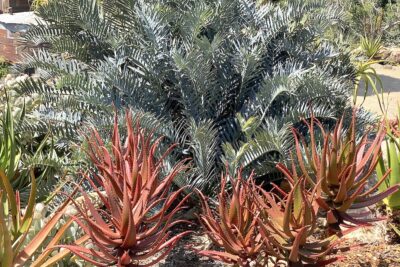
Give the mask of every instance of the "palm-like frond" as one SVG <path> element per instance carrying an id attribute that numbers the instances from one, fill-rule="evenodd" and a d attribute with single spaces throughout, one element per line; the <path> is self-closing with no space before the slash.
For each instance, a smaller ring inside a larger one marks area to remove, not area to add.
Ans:
<path id="1" fill-rule="evenodd" d="M 301 118 L 317 117 L 330 122 L 340 117 L 348 104 L 354 72 L 347 55 L 336 51 L 333 45 L 323 39 L 324 30 L 341 21 L 342 10 L 321 0 L 300 1 L 293 0 L 280 4 L 257 5 L 253 0 L 172 0 L 166 1 L 146 0 L 78 0 L 53 0 L 36 11 L 43 21 L 26 33 L 26 40 L 48 48 L 47 52 L 41 50 L 27 58 L 25 66 L 36 68 L 41 77 L 40 81 L 21 84 L 21 93 L 41 92 L 44 101 L 41 119 L 51 127 L 58 128 L 65 122 L 71 134 L 87 122 L 96 123 L 97 127 L 107 127 L 113 104 L 117 110 L 129 108 L 140 114 L 146 114 L 140 119 L 150 126 L 157 121 L 166 129 L 157 134 L 166 136 L 165 143 L 178 143 L 177 151 L 169 161 L 191 158 L 193 167 L 189 176 L 175 183 L 189 183 L 211 194 L 225 161 L 237 166 L 244 166 L 246 172 L 255 169 L 258 176 L 264 179 L 272 172 L 276 161 L 286 160 L 293 140 L 288 134 L 290 127 L 301 127 Z M 257 120 L 249 135 L 242 121 Z"/>

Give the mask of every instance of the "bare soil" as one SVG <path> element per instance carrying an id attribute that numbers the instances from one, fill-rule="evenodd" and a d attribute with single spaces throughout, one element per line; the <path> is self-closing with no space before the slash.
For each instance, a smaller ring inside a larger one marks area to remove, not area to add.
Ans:
<path id="1" fill-rule="evenodd" d="M 392 267 L 400 266 L 400 244 L 374 243 L 376 244 L 361 244 L 357 247 L 355 247 L 349 251 L 343 252 L 338 251 L 337 255 L 344 258 L 328 266 L 337 267 Z M 353 245 L 352 243 L 347 245 Z"/>
<path id="2" fill-rule="evenodd" d="M 400 244 L 375 243 L 371 244 L 360 244 L 350 250 L 345 249 L 348 246 L 354 246 L 353 242 L 345 242 L 339 247 L 343 247 L 343 251 L 339 248 L 335 256 L 342 257 L 336 262 L 328 266 L 335 267 L 400 267 Z M 168 258 L 158 265 L 158 267 L 216 267 L 231 266 L 215 261 L 211 260 L 205 257 L 200 257 L 190 250 L 185 248 L 186 244 L 185 240 L 182 240 L 181 244 L 174 249 Z"/>
<path id="3" fill-rule="evenodd" d="M 338 261 L 328 266 L 335 267 L 400 267 L 400 243 L 393 243 L 391 239 L 383 237 L 388 233 L 382 233 L 382 227 L 386 228 L 386 223 L 378 225 L 379 223 L 375 227 L 358 230 L 355 234 L 343 240 L 336 250 L 330 257 L 339 257 Z M 219 267 L 232 266 L 212 260 L 206 257 L 199 256 L 189 247 L 194 246 L 199 249 L 213 249 L 210 242 L 205 236 L 201 236 L 201 232 L 197 225 L 192 228 L 195 233 L 187 236 L 182 239 L 165 260 L 156 265 L 156 267 Z M 177 233 L 182 231 L 182 229 L 176 229 Z M 285 265 L 281 264 L 278 266 L 282 267 Z"/>

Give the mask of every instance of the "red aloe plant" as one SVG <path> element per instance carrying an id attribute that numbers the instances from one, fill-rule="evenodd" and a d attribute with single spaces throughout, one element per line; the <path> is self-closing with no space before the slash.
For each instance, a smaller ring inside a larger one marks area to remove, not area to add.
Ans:
<path id="1" fill-rule="evenodd" d="M 323 266 L 337 260 L 337 258 L 324 259 L 339 241 L 339 236 L 332 236 L 320 241 L 313 240 L 312 237 L 316 229 L 318 206 L 315 199 L 310 199 L 305 188 L 305 180 L 301 179 L 295 183 L 289 194 L 280 191 L 281 198 L 276 194 L 264 190 L 256 185 L 252 177 L 243 180 L 240 170 L 236 178 L 222 175 L 221 182 L 221 188 L 218 198 L 217 206 L 214 211 L 209 206 L 207 200 L 203 194 L 199 191 L 202 201 L 203 211 L 199 218 L 204 229 L 213 243 L 220 250 L 196 250 L 199 254 L 205 256 L 237 266 L 269 266 L 269 264 L 278 264 L 283 261 L 291 266 Z M 228 191 L 226 182 L 229 178 L 232 188 Z"/>
<path id="2" fill-rule="evenodd" d="M 356 117 L 354 111 L 353 115 L 351 125 L 346 138 L 343 137 L 343 118 L 339 121 L 332 132 L 326 132 L 320 122 L 316 119 L 312 118 L 310 123 L 305 121 L 308 127 L 310 135 L 310 145 L 307 145 L 303 136 L 298 137 L 298 133 L 293 130 L 296 146 L 297 161 L 302 174 L 306 177 L 311 187 L 315 188 L 316 195 L 316 199 L 319 205 L 327 214 L 327 218 L 329 226 L 329 233 L 340 231 L 339 226 L 351 227 L 356 225 L 361 226 L 369 225 L 369 223 L 381 219 L 364 219 L 349 215 L 348 210 L 371 206 L 397 191 L 399 187 L 398 185 L 393 186 L 381 193 L 373 195 L 377 188 L 382 184 L 389 174 L 390 170 L 374 185 L 369 188 L 366 187 L 374 170 L 380 158 L 380 147 L 385 135 L 385 129 L 381 126 L 376 134 L 376 136 L 372 142 L 368 139 L 369 133 L 366 133 L 358 140 L 356 136 Z M 289 181 L 293 184 L 294 176 L 297 176 L 296 171 L 289 171 L 283 164 L 278 164 L 278 168 L 283 172 Z M 317 126 L 321 132 L 323 137 L 323 142 L 322 151 L 318 152 L 315 129 Z"/>
<path id="3" fill-rule="evenodd" d="M 254 200 L 254 193 L 258 190 L 255 185 L 253 179 L 243 180 L 240 170 L 236 178 L 223 175 L 221 177 L 221 188 L 218 197 L 218 206 L 216 212 L 212 211 L 208 204 L 205 196 L 199 190 L 203 211 L 199 219 L 208 236 L 212 240 L 213 244 L 224 251 L 207 250 L 197 251 L 201 255 L 238 266 L 250 266 L 250 261 L 256 261 L 257 266 L 265 266 L 259 261 L 263 261 L 267 258 L 262 255 L 263 242 L 262 237 L 258 230 L 257 223 L 257 206 Z M 232 186 L 231 193 L 227 193 L 227 182 L 229 178 Z"/>
<path id="4" fill-rule="evenodd" d="M 62 245 L 81 258 L 97 266 L 109 266 L 113 264 L 120 266 L 151 266 L 165 257 L 182 237 L 190 232 L 187 231 L 170 238 L 170 229 L 177 224 L 185 221 L 173 219 L 177 212 L 183 209 L 183 205 L 189 195 L 179 201 L 180 194 L 183 189 L 170 193 L 172 181 L 178 173 L 184 170 L 184 163 L 177 164 L 165 177 L 161 177 L 164 159 L 173 148 L 169 148 L 159 160 L 155 160 L 155 153 L 158 147 L 160 139 L 152 143 L 152 134 L 146 135 L 137 122 L 136 129 L 132 127 L 132 114 L 127 111 L 126 118 L 127 135 L 125 143 L 121 144 L 118 128 L 117 115 L 115 119 L 111 153 L 106 148 L 97 131 L 93 130 L 91 138 L 87 138 L 89 146 L 88 154 L 97 171 L 84 176 L 94 189 L 105 208 L 96 208 L 88 194 L 81 190 L 84 200 L 81 205 L 75 203 L 80 216 L 74 218 L 90 238 L 94 248 L 70 245 Z"/>
<path id="5" fill-rule="evenodd" d="M 323 240 L 315 240 L 313 236 L 317 227 L 317 219 L 318 205 L 312 196 L 316 193 L 307 194 L 305 179 L 296 177 L 293 186 L 288 194 L 280 191 L 282 198 L 271 192 L 267 192 L 260 188 L 260 194 L 257 198 L 257 202 L 260 210 L 260 215 L 257 221 L 265 246 L 265 254 L 273 256 L 270 261 L 277 263 L 282 260 L 290 266 L 324 266 L 337 260 L 339 258 L 324 259 L 339 241 L 339 236 L 335 235 L 329 237 Z"/>

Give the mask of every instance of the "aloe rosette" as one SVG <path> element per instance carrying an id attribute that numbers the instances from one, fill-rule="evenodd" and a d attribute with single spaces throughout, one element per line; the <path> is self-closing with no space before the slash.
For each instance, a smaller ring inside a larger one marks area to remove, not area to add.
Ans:
<path id="1" fill-rule="evenodd" d="M 95 167 L 96 171 L 83 177 L 90 183 L 104 207 L 96 207 L 91 199 L 85 191 L 81 190 L 84 201 L 80 204 L 74 201 L 79 215 L 72 217 L 89 237 L 92 248 L 88 248 L 88 242 L 85 246 L 67 245 L 60 246 L 69 250 L 86 261 L 98 266 L 108 266 L 112 264 L 119 266 L 151 266 L 165 257 L 173 248 L 182 237 L 189 233 L 189 231 L 182 232 L 171 238 L 170 229 L 180 223 L 188 223 L 184 220 L 175 220 L 175 215 L 184 208 L 184 204 L 188 197 L 180 198 L 183 188 L 171 193 L 171 185 L 174 178 L 186 168 L 184 162 L 177 164 L 166 176 L 162 175 L 163 160 L 174 147 L 170 147 L 157 161 L 155 154 L 161 139 L 152 142 L 152 134 L 147 135 L 138 123 L 133 128 L 131 112 L 127 112 L 126 117 L 127 138 L 122 145 L 116 116 L 113 133 L 111 153 L 107 148 L 97 131 L 93 130 L 91 136 L 87 138 L 88 144 L 87 153 Z"/>
<path id="2" fill-rule="evenodd" d="M 348 134 L 343 136 L 343 118 L 338 122 L 333 131 L 326 131 L 318 120 L 312 117 L 311 122 L 305 121 L 309 130 L 311 143 L 307 145 L 303 137 L 294 131 L 296 158 L 302 175 L 307 179 L 308 187 L 316 188 L 316 200 L 320 208 L 326 212 L 331 232 L 340 231 L 339 226 L 365 226 L 381 218 L 366 219 L 364 214 L 358 215 L 349 215 L 350 210 L 368 207 L 377 203 L 399 190 L 399 185 L 394 185 L 379 193 L 375 194 L 376 190 L 385 182 L 390 172 L 389 168 L 376 183 L 371 186 L 367 186 L 378 163 L 381 154 L 380 147 L 385 135 L 385 127 L 380 127 L 376 133 L 374 139 L 370 141 L 368 132 L 358 139 L 356 135 L 356 121 L 354 113 Z M 280 163 L 278 167 L 290 181 L 297 175 L 294 171 L 290 171 Z M 318 150 L 315 128 L 318 127 L 323 137 L 322 150 Z"/>

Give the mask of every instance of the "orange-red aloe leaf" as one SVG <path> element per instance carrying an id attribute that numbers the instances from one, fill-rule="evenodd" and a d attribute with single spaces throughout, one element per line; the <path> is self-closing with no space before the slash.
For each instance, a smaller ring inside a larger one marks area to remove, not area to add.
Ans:
<path id="1" fill-rule="evenodd" d="M 89 198 L 86 192 L 82 189 L 79 190 L 84 198 L 84 204 L 86 209 L 87 207 L 89 212 L 90 210 L 90 214 L 94 219 L 94 220 L 99 227 L 104 229 L 108 228 L 107 224 L 105 223 L 100 215 L 96 209 L 92 202 Z M 73 202 L 75 205 L 76 206 L 78 205 L 74 200 Z M 77 207 L 78 209 L 80 208 L 78 207 Z"/>
<path id="2" fill-rule="evenodd" d="M 147 134 L 141 129 L 137 120 L 136 129 L 133 129 L 131 113 L 127 111 L 127 120 L 126 124 L 128 135 L 123 144 L 120 139 L 117 120 L 115 116 L 111 155 L 104 146 L 98 147 L 102 141 L 89 143 L 93 148 L 88 149 L 91 159 L 100 174 L 93 176 L 85 176 L 89 180 L 95 179 L 91 183 L 98 184 L 105 189 L 103 200 L 106 209 L 97 209 L 93 211 L 94 206 L 90 203 L 83 203 L 90 213 L 97 214 L 93 217 L 78 207 L 80 218 L 76 221 L 91 238 L 98 250 L 91 250 L 89 255 L 93 260 L 103 262 L 102 257 L 111 258 L 110 253 L 119 251 L 112 261 L 120 265 L 128 264 L 132 260 L 144 260 L 160 252 L 163 258 L 165 254 L 161 252 L 166 244 L 172 246 L 176 244 L 177 239 L 169 239 L 168 229 L 183 221 L 174 219 L 175 214 L 183 209 L 188 196 L 175 205 L 182 189 L 172 193 L 169 191 L 173 180 L 177 173 L 184 169 L 183 162 L 177 165 L 162 179 L 163 158 L 156 159 L 155 154 L 161 139 L 152 142 L 153 133 Z M 103 219 L 101 228 L 97 223 L 99 219 L 98 214 Z M 169 148 L 162 157 L 167 156 L 173 149 Z M 159 205 L 162 206 L 152 215 L 152 210 Z M 104 194 L 95 189 L 98 194 Z"/>
<path id="3" fill-rule="evenodd" d="M 391 169 L 388 169 L 387 171 L 377 183 L 368 190 L 365 192 L 359 195 L 359 197 L 360 199 L 365 197 L 371 194 L 376 191 L 381 184 L 385 182 L 387 178 L 390 174 L 391 173 Z"/>
<path id="4" fill-rule="evenodd" d="M 304 160 L 303 158 L 303 154 L 300 148 L 300 145 L 296 131 L 293 128 L 292 131 L 294 137 L 295 143 L 295 147 L 298 161 L 299 165 L 300 168 L 307 180 L 312 186 L 313 184 L 314 186 L 315 182 L 311 177 L 305 166 Z"/>
<path id="5" fill-rule="evenodd" d="M 122 238 L 116 239 L 109 239 L 101 234 L 101 232 L 94 229 L 91 229 L 77 218 L 75 216 L 71 216 L 74 220 L 85 233 L 90 237 L 91 241 L 95 243 L 98 248 L 98 249 L 102 251 L 104 255 L 110 258 L 114 258 L 113 257 L 110 253 L 108 248 L 104 245 L 106 244 L 110 245 L 111 244 L 118 245 L 122 242 Z"/>
<path id="6" fill-rule="evenodd" d="M 236 181 L 233 181 L 232 196 L 231 200 L 229 204 L 228 217 L 229 221 L 232 221 L 237 219 L 241 216 L 238 216 L 240 207 L 240 202 L 239 189 L 241 185 L 241 181 L 240 170 Z"/>
<path id="7" fill-rule="evenodd" d="M 346 181 L 339 181 L 338 178 L 337 159 L 337 155 L 338 151 L 337 149 L 337 145 L 336 141 L 333 141 L 332 147 L 330 151 L 330 154 L 331 156 L 329 160 L 328 170 L 326 179 L 329 184 L 338 185 L 341 183 L 343 183 Z M 335 140 L 335 139 L 336 138 L 332 139 Z"/>
<path id="8" fill-rule="evenodd" d="M 131 203 L 129 198 L 127 182 L 124 182 L 123 201 L 122 206 L 121 231 L 124 236 L 126 235 L 130 236 L 130 241 L 127 242 L 131 243 L 129 242 L 135 242 L 136 236 L 135 229 L 132 229 L 132 210 Z M 136 206 L 140 208 L 140 205 Z M 131 231 L 133 232 L 128 232 Z"/>
<path id="9" fill-rule="evenodd" d="M 387 218 L 373 218 L 369 219 L 365 218 L 361 220 L 359 219 L 357 219 L 351 216 L 346 213 L 340 213 L 340 217 L 345 221 L 353 224 L 359 226 L 363 227 L 367 226 L 371 226 L 370 222 L 374 222 L 382 220 Z"/>
<path id="10" fill-rule="evenodd" d="M 348 189 L 346 186 L 346 178 L 345 180 L 344 177 L 339 181 L 339 189 L 337 193 L 336 192 L 336 197 L 332 200 L 336 203 L 340 203 L 344 201 L 347 197 L 348 193 Z M 352 165 L 345 169 L 344 171 L 348 171 L 349 169 L 354 168 L 354 165 Z"/>
<path id="11" fill-rule="evenodd" d="M 365 186 L 360 186 L 356 191 L 343 202 L 339 208 L 337 208 L 338 211 L 343 212 L 347 211 L 353 204 L 354 202 L 362 191 L 363 191 L 364 187 Z"/>
<path id="12" fill-rule="evenodd" d="M 134 260 L 141 260 L 152 257 L 160 251 L 165 249 L 167 250 L 163 252 L 157 257 L 149 263 L 139 266 L 152 266 L 148 264 L 152 263 L 153 264 L 158 262 L 164 258 L 174 247 L 182 238 L 183 237 L 193 232 L 194 231 L 185 231 L 175 236 L 167 241 L 165 240 L 169 237 L 168 236 L 167 234 L 165 239 L 161 239 L 165 242 L 159 242 L 163 244 L 158 244 L 157 246 L 153 246 L 153 249 L 146 253 L 146 256 L 138 256 L 134 257 Z"/>
<path id="13" fill-rule="evenodd" d="M 292 185 L 293 183 L 294 185 L 295 181 L 294 178 L 292 174 L 288 168 L 284 165 L 282 163 L 278 163 L 276 166 L 277 169 L 282 172 Z"/>
<path id="14" fill-rule="evenodd" d="M 14 261 L 15 266 L 24 266 L 27 260 L 29 260 L 36 251 L 43 243 L 46 239 L 48 235 L 52 230 L 64 214 L 70 202 L 71 201 L 67 200 L 59 207 L 53 216 L 45 225 L 25 247 L 22 251 L 19 252 L 15 258 L 15 263 Z M 78 185 L 70 195 L 72 198 L 78 190 Z"/>
<path id="15" fill-rule="evenodd" d="M 45 261 L 52 251 L 53 246 L 55 246 L 60 240 L 64 234 L 68 229 L 72 223 L 73 222 L 73 218 L 70 218 L 57 232 L 56 234 L 51 240 L 44 251 L 45 252 L 42 252 L 40 256 L 32 263 L 31 267 L 41 267 Z M 67 255 L 68 254 L 64 255 L 67 256 Z M 62 259 L 61 257 L 60 261 Z"/>
<path id="16" fill-rule="evenodd" d="M 299 251 L 301 243 L 301 240 L 303 240 L 306 233 L 306 227 L 304 227 L 299 230 L 294 239 L 292 247 L 290 253 L 289 257 L 289 261 L 295 263 L 300 261 L 299 255 Z"/>
<path id="17" fill-rule="evenodd" d="M 100 243 L 106 243 L 115 245 L 119 245 L 122 241 L 122 240 L 119 234 L 111 232 L 113 236 L 110 236 L 110 230 L 107 226 L 107 228 L 102 228 L 97 226 L 96 223 L 90 220 L 89 217 L 85 217 L 79 218 L 75 216 L 72 216 L 76 222 L 84 232 L 90 235 L 92 239 L 94 239 Z M 87 224 L 83 223 L 84 220 Z"/>
<path id="18" fill-rule="evenodd" d="M 293 206 L 294 198 L 295 191 L 298 186 L 300 181 L 296 182 L 296 183 L 291 191 L 288 196 L 286 205 L 284 213 L 284 218 L 282 227 L 285 234 L 293 238 L 294 238 L 290 228 L 290 224 L 292 219 L 292 210 Z"/>
<path id="19" fill-rule="evenodd" d="M 399 185 L 394 185 L 383 192 L 375 195 L 359 202 L 353 204 L 352 208 L 361 208 L 373 205 L 384 199 L 390 195 L 398 191 L 399 189 Z"/>
<path id="20" fill-rule="evenodd" d="M 113 191 L 114 189 L 119 199 L 121 199 L 123 198 L 123 194 L 121 189 L 119 185 L 115 179 L 114 175 L 108 170 L 104 167 L 102 166 L 96 166 L 98 169 L 108 176 L 107 179 L 108 177 L 107 183 L 108 181 L 111 183 Z M 105 182 L 104 184 L 106 184 Z"/>
<path id="21" fill-rule="evenodd" d="M 95 260 L 91 257 L 95 257 L 96 255 L 94 252 L 94 250 L 88 249 L 84 247 L 71 245 L 59 245 L 55 247 L 58 248 L 62 248 L 67 249 L 76 255 L 84 260 L 85 261 L 94 264 L 95 266 L 104 267 L 110 266 L 110 261 L 109 263 L 105 263 L 98 261 Z"/>
<path id="22" fill-rule="evenodd" d="M 65 211 L 67 206 L 64 206 L 55 213 L 55 214 L 50 220 L 42 229 L 20 253 L 16 256 L 15 263 L 16 266 L 24 266 L 25 263 L 42 244 L 44 242 L 48 235 L 58 222 L 63 215 Z"/>
<path id="23" fill-rule="evenodd" d="M 237 262 L 240 258 L 239 256 L 231 254 L 226 252 L 222 252 L 216 251 L 207 250 L 199 251 L 201 250 L 196 250 L 199 254 L 207 257 L 226 262 L 231 263 Z"/>
<path id="24" fill-rule="evenodd" d="M 91 220 L 88 214 L 82 210 L 79 204 L 77 204 L 75 200 L 71 197 L 69 197 L 69 201 L 71 201 L 75 206 L 78 212 L 82 217 L 83 220 L 89 225 L 91 230 L 97 233 L 101 233 L 101 236 L 103 236 L 108 239 L 106 240 L 110 240 L 113 238 L 119 238 L 119 235 L 110 230 L 108 226 L 104 223 L 103 225 L 99 225 L 96 221 Z M 84 225 L 81 221 L 81 220 L 74 216 L 73 216 L 78 224 L 81 224 L 81 227 L 85 227 L 82 225 Z M 102 221 L 102 220 L 99 214 L 95 211 L 96 214 L 99 215 L 99 220 Z M 86 194 L 82 189 L 82 194 L 84 195 Z M 90 199 L 87 201 L 91 203 Z"/>

